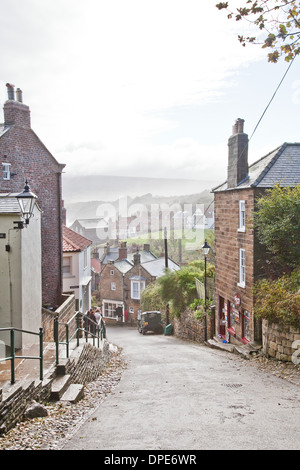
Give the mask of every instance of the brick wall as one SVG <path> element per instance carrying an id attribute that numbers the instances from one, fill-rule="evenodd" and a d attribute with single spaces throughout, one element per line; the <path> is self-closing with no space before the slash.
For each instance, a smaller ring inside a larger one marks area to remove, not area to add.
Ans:
<path id="1" fill-rule="evenodd" d="M 28 106 L 14 101 L 7 101 L 4 106 L 5 123 L 13 126 L 0 138 L 0 152 L 1 162 L 11 163 L 10 169 L 15 175 L 9 180 L 3 180 L 1 167 L 0 182 L 0 192 L 22 192 L 27 178 L 30 188 L 38 197 L 38 204 L 42 211 L 42 278 L 43 304 L 48 304 L 55 307 L 61 303 L 62 281 L 62 238 L 61 234 L 62 228 L 61 176 L 63 166 L 58 163 L 30 127 L 30 112 Z"/>
<path id="2" fill-rule="evenodd" d="M 236 308 L 240 315 L 240 321 L 236 321 L 234 327 L 237 335 L 231 335 L 231 340 L 240 339 L 243 335 L 243 311 L 246 310 L 251 313 L 250 326 L 250 334 L 251 340 L 254 340 L 253 298 L 252 292 L 254 277 L 254 233 L 251 227 L 251 222 L 254 206 L 254 191 L 250 189 L 215 192 L 215 234 L 216 268 L 215 282 L 216 294 L 216 333 L 220 332 L 220 317 L 222 316 L 220 310 L 220 296 L 224 299 L 225 305 L 225 309 L 228 319 L 229 313 L 228 308 L 229 302 L 234 302 L 234 295 L 238 293 L 241 299 L 241 304 Z M 239 248 L 245 249 L 246 253 L 246 285 L 244 288 L 239 286 Z M 239 200 L 245 200 L 246 220 L 246 227 L 245 232 L 239 232 Z"/>
<path id="3" fill-rule="evenodd" d="M 112 264 L 108 264 L 104 266 L 104 267 L 101 273 L 100 284 L 100 297 L 101 301 L 104 299 L 108 299 L 118 301 L 123 301 L 123 274 Z M 111 287 L 112 283 L 114 283 L 116 288 L 114 291 Z"/>
<path id="4" fill-rule="evenodd" d="M 106 264 L 101 272 L 100 285 L 100 299 L 101 303 L 105 299 L 118 302 L 124 302 L 127 310 L 131 309 L 134 311 L 128 319 L 131 321 L 135 321 L 139 310 L 141 308 L 139 299 L 131 299 L 131 277 L 138 276 L 145 278 L 145 286 L 146 286 L 155 279 L 139 264 L 133 266 L 128 272 L 123 275 L 116 267 L 114 264 Z M 115 283 L 116 289 L 112 291 L 111 286 L 112 281 Z M 110 275 L 111 271 L 113 271 L 114 275 Z"/>

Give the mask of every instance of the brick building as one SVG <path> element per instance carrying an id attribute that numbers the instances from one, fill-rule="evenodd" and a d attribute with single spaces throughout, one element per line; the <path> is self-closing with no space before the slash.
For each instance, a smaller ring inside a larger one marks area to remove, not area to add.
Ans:
<path id="1" fill-rule="evenodd" d="M 126 242 L 121 242 L 119 249 L 119 257 L 115 260 L 111 260 L 103 266 L 100 279 L 100 299 L 102 303 L 102 313 L 104 318 L 111 319 L 123 322 L 129 320 L 135 321 L 141 306 L 141 293 L 148 285 L 156 279 L 164 274 L 165 270 L 165 258 L 157 258 L 151 253 L 149 244 L 145 244 L 143 250 L 131 254 L 127 253 Z M 168 259 L 168 268 L 172 270 L 178 270 L 179 266 L 170 259 Z M 128 318 L 126 313 L 124 312 L 128 312 Z"/>
<path id="2" fill-rule="evenodd" d="M 62 192 L 61 174 L 65 165 L 60 165 L 31 128 L 30 110 L 28 106 L 23 103 L 22 93 L 20 89 L 15 90 L 13 85 L 7 84 L 8 99 L 4 104 L 4 124 L 0 124 L 0 192 L 19 192 L 23 191 L 25 180 L 29 182 L 30 188 L 38 197 L 38 204 L 42 211 L 41 233 L 42 241 L 42 299 L 43 305 L 57 306 L 61 303 L 62 283 Z"/>
<path id="3" fill-rule="evenodd" d="M 285 143 L 256 162 L 248 166 L 248 136 L 244 132 L 244 123 L 243 119 L 238 119 L 233 128 L 233 133 L 228 142 L 228 168 L 227 181 L 213 190 L 214 194 L 216 267 L 215 280 L 216 310 L 216 332 L 229 342 L 247 342 L 261 341 L 261 324 L 254 319 L 253 311 L 254 301 L 252 290 L 254 283 L 264 274 L 266 265 L 266 261 L 264 249 L 259 243 L 251 224 L 257 198 L 268 188 L 272 188 L 276 184 L 283 186 L 294 186 L 300 184 L 300 143 Z"/>

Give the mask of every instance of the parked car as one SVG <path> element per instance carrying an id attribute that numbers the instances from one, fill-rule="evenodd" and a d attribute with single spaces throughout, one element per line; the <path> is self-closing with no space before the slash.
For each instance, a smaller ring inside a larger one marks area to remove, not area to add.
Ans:
<path id="1" fill-rule="evenodd" d="M 156 333 L 163 333 L 163 326 L 161 316 L 161 312 L 157 311 L 147 311 L 141 313 L 140 318 L 138 318 L 137 322 L 137 326 L 139 333 L 144 334 L 148 331 L 152 331 Z"/>

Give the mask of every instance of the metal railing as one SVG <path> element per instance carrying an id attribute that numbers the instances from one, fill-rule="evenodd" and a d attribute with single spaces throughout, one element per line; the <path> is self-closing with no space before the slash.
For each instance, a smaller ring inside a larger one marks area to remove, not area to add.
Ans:
<path id="1" fill-rule="evenodd" d="M 77 344 L 77 348 L 79 345 L 80 338 L 83 334 L 85 337 L 87 343 L 89 338 L 93 338 L 93 344 L 95 347 L 95 342 L 97 339 L 97 347 L 100 348 L 100 340 L 106 337 L 106 330 L 105 323 L 101 317 L 100 324 L 99 324 L 80 312 L 76 312 L 69 320 L 67 323 L 61 322 L 59 321 L 58 316 L 55 317 L 54 322 L 54 341 L 56 344 L 56 365 L 60 364 L 59 363 L 59 345 L 66 345 L 66 358 L 69 358 L 69 349 L 70 343 L 76 336 Z M 65 337 L 65 341 L 60 341 L 58 336 L 62 336 L 62 327 L 60 332 L 59 327 L 61 324 L 64 328 L 63 335 Z M 70 334 L 70 328 L 73 321 L 77 325 L 72 334 Z M 80 320 L 82 320 L 84 327 L 80 327 Z"/>
<path id="2" fill-rule="evenodd" d="M 39 333 L 34 332 L 12 327 L 6 328 L 0 328 L 0 332 L 5 331 L 10 331 L 10 344 L 11 356 L 3 358 L 0 358 L 0 362 L 11 360 L 11 384 L 15 384 L 15 359 L 38 359 L 40 362 L 40 380 L 43 380 L 43 328 L 39 328 Z M 22 356 L 16 355 L 15 348 L 15 331 L 39 336 L 39 349 L 40 355 L 36 357 L 37 356 Z"/>

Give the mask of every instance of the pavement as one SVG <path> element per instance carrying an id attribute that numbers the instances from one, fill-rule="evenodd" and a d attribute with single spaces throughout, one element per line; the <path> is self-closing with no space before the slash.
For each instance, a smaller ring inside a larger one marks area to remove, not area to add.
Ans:
<path id="1" fill-rule="evenodd" d="M 15 384 L 24 380 L 32 380 L 39 379 L 40 375 L 40 363 L 39 359 L 24 359 L 20 358 L 15 360 Z M 56 360 L 56 348 L 55 343 L 44 343 L 43 356 L 43 374 L 45 378 L 48 371 L 54 367 Z M 11 360 L 0 361 L 0 388 L 7 388 L 10 386 L 11 376 Z M 16 351 L 16 356 L 29 357 L 39 357 L 39 345 L 35 344 Z M 63 351 L 61 347 L 59 351 Z"/>
<path id="2" fill-rule="evenodd" d="M 300 437 L 299 424 L 300 418 L 299 395 L 300 391 L 299 387 L 250 365 L 241 356 L 195 343 L 181 340 L 173 336 L 156 335 L 149 333 L 141 336 L 136 329 L 125 327 L 119 328 L 108 328 L 108 341 L 122 348 L 127 366 L 118 385 L 99 407 L 65 444 L 62 450 L 93 450 L 108 449 L 112 451 L 129 450 L 205 450 L 300 450 Z"/>

